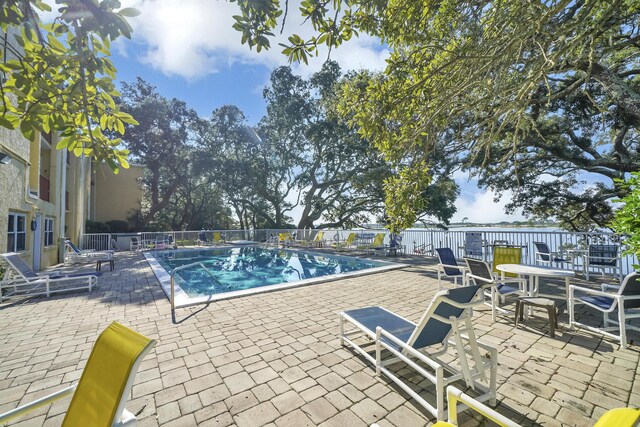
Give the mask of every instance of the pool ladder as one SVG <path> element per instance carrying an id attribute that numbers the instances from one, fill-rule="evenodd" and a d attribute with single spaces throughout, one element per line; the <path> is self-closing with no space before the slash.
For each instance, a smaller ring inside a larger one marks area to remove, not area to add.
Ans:
<path id="1" fill-rule="evenodd" d="M 212 272 L 201 262 L 194 262 L 189 264 L 183 265 L 175 268 L 171 271 L 170 288 L 170 300 L 172 316 L 175 323 L 175 287 L 174 278 L 177 272 L 188 269 L 193 267 L 198 266 L 202 267 L 209 276 L 219 285 L 222 285 L 216 278 Z M 189 306 L 188 305 L 183 306 Z"/>

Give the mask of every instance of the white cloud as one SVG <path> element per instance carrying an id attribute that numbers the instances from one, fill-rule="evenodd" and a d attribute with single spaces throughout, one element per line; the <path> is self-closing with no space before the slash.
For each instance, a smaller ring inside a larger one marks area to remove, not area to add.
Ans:
<path id="1" fill-rule="evenodd" d="M 237 62 L 263 65 L 270 67 L 287 64 L 287 59 L 281 52 L 280 42 L 286 43 L 286 37 L 294 32 L 304 38 L 313 32 L 309 24 L 301 25 L 301 18 L 296 15 L 298 8 L 297 2 L 289 2 L 289 14 L 284 32 L 271 40 L 271 50 L 259 52 L 241 44 L 241 34 L 232 28 L 234 22 L 233 15 L 239 14 L 238 4 L 225 1 L 195 0 L 129 0 L 123 2 L 123 6 L 138 8 L 142 15 L 130 20 L 134 30 L 133 36 L 134 44 L 124 41 L 129 51 L 129 56 L 134 56 L 133 48 L 141 61 L 169 75 L 177 75 L 189 79 L 195 79 L 215 73 L 221 68 Z M 338 60 L 344 69 L 382 69 L 389 52 L 381 48 L 379 41 L 366 35 L 352 40 L 332 52 L 332 58 Z M 326 49 L 316 57 L 311 59 L 309 66 L 299 65 L 294 66 L 299 73 L 308 74 L 318 70 L 326 58 Z"/>
<path id="2" fill-rule="evenodd" d="M 504 208 L 507 203 L 512 197 L 511 191 L 504 191 L 502 198 L 498 202 L 494 201 L 496 194 L 489 190 L 478 189 L 475 193 L 469 194 L 470 197 L 460 197 L 456 200 L 455 204 L 457 211 L 451 222 L 461 222 L 464 217 L 468 218 L 467 222 L 478 223 L 495 223 L 505 221 L 522 221 L 527 219 L 523 215 L 519 213 L 512 215 L 506 214 Z"/>

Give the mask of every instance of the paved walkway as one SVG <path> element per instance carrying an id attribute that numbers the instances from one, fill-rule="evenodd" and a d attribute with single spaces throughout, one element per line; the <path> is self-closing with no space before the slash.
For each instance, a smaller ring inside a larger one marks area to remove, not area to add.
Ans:
<path id="1" fill-rule="evenodd" d="M 127 408 L 138 416 L 140 426 L 223 426 L 235 424 L 241 426 L 364 426 L 376 422 L 381 426 L 423 426 L 434 420 L 385 379 L 376 377 L 373 369 L 348 349 L 339 347 L 337 337 L 339 310 L 379 304 L 416 322 L 437 290 L 432 258 L 405 258 L 412 266 L 400 270 L 224 301 L 205 306 L 178 310 L 178 324 L 172 323 L 169 303 L 141 254 L 117 254 L 116 271 L 103 273 L 98 290 L 30 300 L 12 305 L 0 305 L 0 413 L 64 387 L 78 379 L 98 333 L 115 320 L 159 341 L 156 347 L 141 365 Z M 499 348 L 498 411 L 525 425 L 590 425 L 607 409 L 620 406 L 640 406 L 639 348 L 634 345 L 622 352 L 614 341 L 581 331 L 568 331 L 566 312 L 560 316 L 560 332 L 551 340 L 543 313 L 527 321 L 525 327 L 514 329 L 512 317 L 502 317 L 492 325 L 489 309 L 475 310 L 474 322 L 479 339 Z M 14 425 L 45 426 L 60 425 L 69 398 L 40 409 Z M 479 421 L 464 415 L 463 425 L 479 425 Z M 591 320 L 597 324 L 601 319 L 594 314 Z"/>

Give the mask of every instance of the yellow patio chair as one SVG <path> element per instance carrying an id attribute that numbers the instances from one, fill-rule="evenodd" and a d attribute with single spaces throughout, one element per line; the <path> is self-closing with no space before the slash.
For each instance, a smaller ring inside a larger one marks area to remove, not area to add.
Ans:
<path id="1" fill-rule="evenodd" d="M 611 409 L 603 414 L 594 425 L 594 427 L 637 427 L 640 423 L 640 409 L 636 408 L 618 408 L 616 409 Z"/>
<path id="2" fill-rule="evenodd" d="M 356 246 L 354 244 L 357 237 L 357 233 L 350 233 L 345 241 L 333 243 L 334 244 L 330 245 L 338 251 L 349 248 Z"/>
<path id="3" fill-rule="evenodd" d="M 309 240 L 303 240 L 299 241 L 303 246 L 310 247 L 321 247 L 323 246 L 324 238 L 324 231 L 318 231 L 313 239 Z"/>
<path id="4" fill-rule="evenodd" d="M 496 266 L 502 264 L 522 264 L 522 247 L 513 247 L 493 246 L 493 260 L 492 271 L 497 273 L 499 276 L 503 273 L 497 270 Z M 514 278 L 519 276 L 517 274 L 509 273 L 505 273 L 505 276 Z"/>
<path id="5" fill-rule="evenodd" d="M 293 239 L 290 233 L 288 232 L 278 233 L 278 240 L 280 244 L 284 247 L 286 246 L 290 246 Z"/>
<path id="6" fill-rule="evenodd" d="M 226 244 L 226 240 L 225 240 L 220 232 L 213 232 L 213 240 L 212 240 L 214 244 Z"/>
<path id="7" fill-rule="evenodd" d="M 25 414 L 39 407 L 73 394 L 71 401 L 62 424 L 63 427 L 100 426 L 133 426 L 136 421 L 136 417 L 125 409 L 125 404 L 130 394 L 135 375 L 143 359 L 154 346 L 156 342 L 118 323 L 114 322 L 103 331 L 97 339 L 78 383 L 30 403 L 0 415 L 0 425 L 11 419 Z"/>

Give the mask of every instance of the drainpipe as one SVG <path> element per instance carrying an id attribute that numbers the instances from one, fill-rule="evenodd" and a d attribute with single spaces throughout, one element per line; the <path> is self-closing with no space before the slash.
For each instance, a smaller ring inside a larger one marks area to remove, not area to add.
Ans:
<path id="1" fill-rule="evenodd" d="M 58 261 L 60 262 L 64 260 L 65 245 L 64 244 L 66 220 L 66 205 L 67 179 L 67 164 L 68 150 L 60 150 L 61 165 L 60 184 L 58 187 L 60 189 L 59 194 L 59 248 Z"/>

